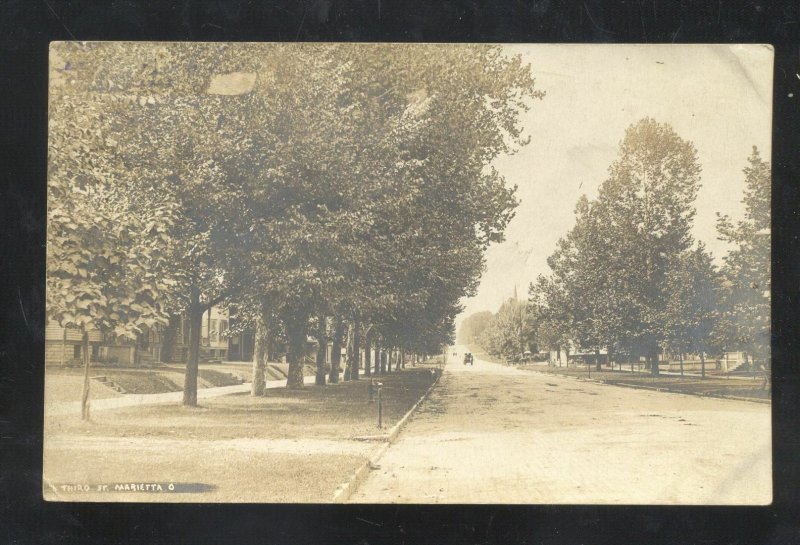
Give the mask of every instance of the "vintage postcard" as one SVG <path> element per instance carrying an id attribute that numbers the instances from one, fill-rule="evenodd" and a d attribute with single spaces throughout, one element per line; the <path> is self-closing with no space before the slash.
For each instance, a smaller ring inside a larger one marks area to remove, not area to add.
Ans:
<path id="1" fill-rule="evenodd" d="M 46 501 L 155 502 L 767 505 L 772 499 L 770 305 L 772 47 L 765 45 L 619 45 L 57 42 L 50 47 L 46 329 L 43 493 Z"/>

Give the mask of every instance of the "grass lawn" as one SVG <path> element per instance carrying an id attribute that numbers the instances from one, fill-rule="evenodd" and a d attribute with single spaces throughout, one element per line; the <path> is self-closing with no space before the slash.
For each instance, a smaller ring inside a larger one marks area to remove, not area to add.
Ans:
<path id="1" fill-rule="evenodd" d="M 65 368 L 63 369 L 53 369 L 47 368 L 45 378 L 45 404 L 80 401 L 83 384 L 83 370 Z M 122 396 L 122 394 L 96 381 L 92 381 L 90 388 L 90 399 L 99 399 Z M 96 376 L 93 372 L 91 376 Z"/>
<path id="2" fill-rule="evenodd" d="M 755 399 L 770 399 L 771 393 L 769 389 L 762 389 L 762 379 L 751 380 L 731 379 L 718 376 L 708 376 L 704 379 L 692 376 L 661 375 L 657 377 L 643 373 L 634 373 L 606 370 L 597 372 L 592 365 L 590 376 L 592 380 L 597 380 L 610 384 L 651 387 L 679 393 L 716 396 L 732 396 Z M 518 368 L 536 371 L 585 378 L 590 377 L 586 366 L 570 367 L 522 366 Z"/>
<path id="3" fill-rule="evenodd" d="M 113 366 L 91 366 L 90 377 L 103 377 L 121 387 L 125 394 L 148 394 L 181 391 L 183 387 L 185 366 L 180 364 L 172 364 L 154 368 L 124 368 Z M 54 403 L 79 401 L 82 388 L 84 370 L 80 368 L 52 367 L 46 369 L 45 403 Z M 198 388 L 205 388 L 234 385 L 252 381 L 252 369 L 250 364 L 211 364 L 201 363 L 198 372 Z M 99 399 L 124 395 L 96 380 L 92 380 L 90 386 L 90 399 Z M 269 366 L 267 380 L 285 379 L 286 375 L 277 367 Z"/>
<path id="4" fill-rule="evenodd" d="M 381 376 L 384 430 L 376 427 L 377 404 L 368 402 L 367 380 L 320 387 L 308 386 L 300 390 L 270 389 L 265 396 L 233 395 L 202 400 L 199 408 L 186 408 L 177 404 L 144 406 L 93 412 L 91 423 L 84 423 L 74 416 L 48 416 L 45 425 L 45 487 L 47 499 L 68 499 L 78 501 L 155 501 L 330 502 L 336 488 L 383 443 L 363 439 L 384 432 L 401 418 L 430 386 L 434 378 L 430 370 L 419 368 Z M 47 484 L 154 482 L 203 483 L 213 488 L 205 492 L 180 494 L 132 492 L 90 493 L 48 489 Z"/>

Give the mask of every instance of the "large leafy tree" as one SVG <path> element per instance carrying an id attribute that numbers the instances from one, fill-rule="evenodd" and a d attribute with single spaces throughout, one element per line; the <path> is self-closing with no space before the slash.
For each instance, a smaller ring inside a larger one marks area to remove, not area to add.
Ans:
<path id="1" fill-rule="evenodd" d="M 535 333 L 534 322 L 531 318 L 528 305 L 526 301 L 511 298 L 503 303 L 494 317 L 492 325 L 493 331 L 493 352 L 503 357 L 509 361 L 518 361 L 524 352 L 535 345 Z"/>
<path id="2" fill-rule="evenodd" d="M 84 379 L 82 395 L 82 418 L 89 419 L 89 332 L 95 330 L 108 337 L 136 339 L 144 330 L 167 320 L 161 302 L 175 283 L 168 265 L 174 210 L 170 202 L 157 202 L 143 210 L 138 206 L 142 200 L 155 199 L 151 193 L 129 195 L 121 179 L 125 169 L 116 151 L 120 116 L 131 105 L 128 99 L 101 93 L 92 93 L 75 84 L 70 63 L 56 48 L 51 53 L 50 123 L 48 158 L 47 315 L 63 327 L 75 327 L 81 329 L 84 361 Z"/>
<path id="3" fill-rule="evenodd" d="M 726 287 L 723 293 L 723 319 L 725 326 L 724 335 L 727 345 L 745 352 L 754 360 L 754 364 L 769 367 L 770 350 L 771 254 L 770 208 L 771 190 L 771 172 L 770 163 L 762 159 L 755 146 L 744 170 L 746 186 L 743 201 L 745 208 L 745 218 L 735 223 L 727 216 L 720 217 L 718 221 L 719 238 L 735 245 L 724 259 L 723 275 Z"/>
<path id="4" fill-rule="evenodd" d="M 572 317 L 565 287 L 554 274 L 549 276 L 540 275 L 535 282 L 529 286 L 529 304 L 537 324 L 536 336 L 540 347 L 557 351 L 557 360 L 561 361 L 561 351 L 565 349 L 567 360 L 572 340 Z"/>
<path id="5" fill-rule="evenodd" d="M 679 354 L 682 374 L 683 372 L 683 352 L 693 352 L 699 354 L 701 359 L 701 375 L 705 378 L 705 355 L 714 345 L 713 336 L 720 313 L 720 278 L 712 257 L 705 249 L 703 244 L 699 243 L 696 248 L 686 252 L 681 258 L 679 265 L 668 273 L 666 283 L 670 294 L 663 316 L 667 345 Z"/>
<path id="6" fill-rule="evenodd" d="M 615 259 L 608 260 L 610 284 L 620 296 L 620 302 L 624 302 L 624 325 L 646 356 L 653 374 L 658 374 L 658 348 L 665 339 L 667 328 L 664 322 L 664 310 L 671 295 L 666 280 L 670 272 L 681 266 L 681 257 L 692 245 L 691 227 L 695 213 L 694 202 L 698 190 L 701 170 L 693 144 L 680 138 L 669 125 L 646 118 L 629 127 L 621 144 L 619 156 L 609 168 L 609 177 L 601 186 L 597 205 L 604 209 L 602 228 L 615 247 Z"/>
<path id="7" fill-rule="evenodd" d="M 247 45 L 232 51 L 228 46 L 212 44 L 167 44 L 71 43 L 61 45 L 65 67 L 69 68 L 69 80 L 75 93 L 94 101 L 116 101 L 128 106 L 106 114 L 115 125 L 110 154 L 117 158 L 116 180 L 118 192 L 134 204 L 127 214 L 146 216 L 152 209 L 166 205 L 170 206 L 171 244 L 163 249 L 169 253 L 170 271 L 176 285 L 159 300 L 172 313 L 187 313 L 190 325 L 190 342 L 184 389 L 184 404 L 196 405 L 197 373 L 202 315 L 212 306 L 223 301 L 241 287 L 246 278 L 249 244 L 253 239 L 247 212 L 242 171 L 231 168 L 254 144 L 241 129 L 241 118 L 250 108 L 250 70 L 257 68 L 260 57 Z M 219 72 L 239 75 L 238 81 L 219 82 Z"/>
<path id="8" fill-rule="evenodd" d="M 550 338 L 558 339 L 565 328 L 569 331 L 567 336 L 583 348 L 594 348 L 597 354 L 601 346 L 608 346 L 610 357 L 615 347 L 644 353 L 654 374 L 658 373 L 658 352 L 674 329 L 668 321 L 667 307 L 672 298 L 676 278 L 687 263 L 683 257 L 692 245 L 691 228 L 695 212 L 694 201 L 699 185 L 700 168 L 694 146 L 680 138 L 670 126 L 645 118 L 629 127 L 620 145 L 619 155 L 609 168 L 609 176 L 600 187 L 598 198 L 591 202 L 583 196 L 575 206 L 576 223 L 547 261 L 553 272 L 551 278 L 539 281 L 533 294 L 543 323 L 550 321 Z"/>
<path id="9" fill-rule="evenodd" d="M 609 293 L 609 271 L 605 244 L 601 244 L 602 224 L 597 217 L 599 206 L 582 196 L 575 207 L 576 223 L 572 230 L 559 241 L 557 249 L 548 259 L 548 263 L 558 284 L 564 292 L 561 304 L 567 309 L 570 319 L 570 336 L 582 349 L 594 349 L 597 353 L 602 345 L 607 345 L 612 329 L 610 325 L 616 322 L 614 312 L 608 312 L 607 302 L 614 296 Z M 597 357 L 597 366 L 601 361 Z"/>

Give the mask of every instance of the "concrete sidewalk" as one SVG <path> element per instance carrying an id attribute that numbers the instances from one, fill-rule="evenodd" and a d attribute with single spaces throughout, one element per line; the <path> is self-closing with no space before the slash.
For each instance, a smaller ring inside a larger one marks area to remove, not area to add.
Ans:
<path id="1" fill-rule="evenodd" d="M 90 400 L 90 411 L 114 409 L 134 406 L 181 402 L 183 398 L 183 391 L 152 394 L 125 394 L 120 397 Z M 251 383 L 242 383 L 244 384 L 209 388 L 199 388 L 197 392 L 198 399 L 203 399 L 247 392 L 251 391 Z M 48 403 L 45 407 L 46 414 L 56 416 L 73 414 L 80 415 L 81 409 L 81 402 Z M 266 388 L 280 388 L 286 385 L 286 379 L 266 381 Z M 315 376 L 306 376 L 303 383 L 314 385 Z"/>

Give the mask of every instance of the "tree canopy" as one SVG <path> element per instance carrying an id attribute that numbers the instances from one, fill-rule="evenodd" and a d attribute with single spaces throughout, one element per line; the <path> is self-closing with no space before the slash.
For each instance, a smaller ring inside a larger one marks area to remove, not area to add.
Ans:
<path id="1" fill-rule="evenodd" d="M 326 315 L 354 324 L 357 332 L 367 324 L 394 346 L 425 350 L 451 340 L 461 297 L 474 293 L 489 243 L 499 242 L 516 205 L 514 191 L 491 165 L 494 159 L 527 143 L 518 118 L 544 93 L 536 89 L 529 67 L 492 45 L 449 46 L 309 44 L 185 44 L 73 43 L 54 45 L 52 67 L 59 91 L 50 96 L 55 125 L 74 128 L 73 134 L 51 138 L 51 223 L 70 223 L 76 193 L 58 190 L 64 162 L 73 161 L 76 172 L 98 164 L 96 176 L 83 180 L 91 192 L 106 191 L 110 210 L 162 237 L 157 245 L 148 235 L 139 243 L 79 224 L 64 240 L 99 238 L 135 259 L 147 260 L 144 270 L 159 282 L 150 297 L 142 315 L 146 322 L 185 312 L 190 320 L 190 348 L 183 402 L 195 405 L 200 322 L 203 312 L 218 304 L 235 304 L 244 322 L 254 325 L 267 312 L 273 327 L 281 328 L 290 344 L 289 386 L 303 386 L 300 352 L 312 322 Z M 139 317 L 120 313 L 118 328 L 135 327 Z M 87 269 L 87 278 L 104 285 L 100 271 Z M 134 271 L 129 278 L 114 280 L 120 285 L 136 284 Z M 80 115 L 67 109 L 75 101 L 85 110 Z M 92 254 L 98 251 L 88 242 L 78 244 Z M 97 127 L 92 135 L 79 132 L 87 126 Z M 79 146 L 75 155 L 66 148 Z"/>
<path id="2" fill-rule="evenodd" d="M 558 242 L 555 250 L 547 259 L 551 274 L 541 276 L 530 286 L 528 316 L 537 345 L 555 350 L 599 350 L 606 347 L 610 360 L 615 353 L 646 358 L 652 372 L 657 375 L 659 353 L 670 351 L 683 361 L 683 353 L 698 353 L 705 374 L 705 354 L 739 350 L 768 366 L 769 350 L 770 268 L 770 168 L 755 148 L 745 169 L 745 218 L 737 223 L 726 217 L 718 218 L 719 237 L 735 246 L 724 258 L 724 266 L 720 272 L 703 243 L 693 239 L 694 202 L 700 185 L 701 168 L 693 144 L 679 137 L 670 126 L 646 117 L 627 128 L 616 160 L 612 163 L 595 199 L 582 196 L 575 205 L 575 225 Z M 488 321 L 481 320 L 481 331 L 470 330 L 471 338 L 480 338 L 484 348 L 499 354 L 518 328 L 507 319 L 504 328 L 498 314 Z"/>

